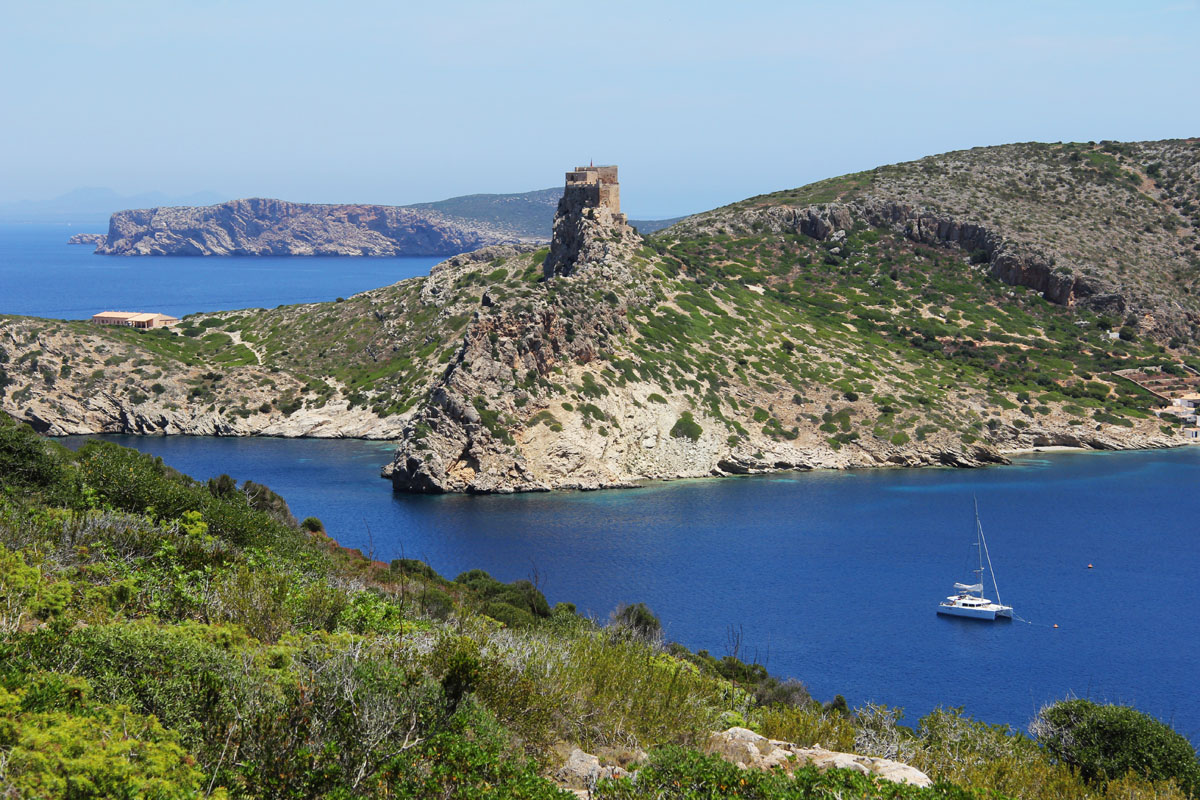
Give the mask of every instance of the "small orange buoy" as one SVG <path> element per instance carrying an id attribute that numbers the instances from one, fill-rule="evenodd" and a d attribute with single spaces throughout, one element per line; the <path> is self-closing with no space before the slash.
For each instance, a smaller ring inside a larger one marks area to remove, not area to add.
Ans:
<path id="1" fill-rule="evenodd" d="M 1054 625 L 1053 623 L 1053 628 L 1057 628 L 1059 627 L 1057 623 L 1055 623 Z"/>
<path id="2" fill-rule="evenodd" d="M 1090 562 L 1087 566 L 1088 569 L 1093 569 L 1093 566 Z"/>

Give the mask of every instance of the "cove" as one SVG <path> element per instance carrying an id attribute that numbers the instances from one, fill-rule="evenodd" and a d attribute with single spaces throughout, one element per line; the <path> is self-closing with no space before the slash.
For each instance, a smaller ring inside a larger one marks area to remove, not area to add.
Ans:
<path id="1" fill-rule="evenodd" d="M 1200 448 L 1118 453 L 1049 453 L 1020 457 L 1010 466 L 972 470 L 904 469 L 801 473 L 660 483 L 633 490 L 500 496 L 397 496 L 377 473 L 392 451 L 386 443 L 359 441 L 106 436 L 64 438 L 70 447 L 96 437 L 138 448 L 199 479 L 224 473 L 266 484 L 286 497 L 296 517 L 319 516 L 337 541 L 380 559 L 421 558 L 447 577 L 478 567 L 505 581 L 535 577 L 551 602 L 568 601 L 603 621 L 618 603 L 644 601 L 660 616 L 669 638 L 720 656 L 740 637 L 740 658 L 763 662 L 773 674 L 800 678 L 819 700 L 843 694 L 852 705 L 875 702 L 904 707 L 909 725 L 936 706 L 961 706 L 975 718 L 1023 729 L 1041 705 L 1071 695 L 1129 704 L 1169 722 L 1194 742 L 1200 742 L 1200 695 L 1194 690 L 1200 643 L 1193 616 L 1200 565 Z M 938 616 L 934 610 L 955 580 L 965 580 L 975 555 L 972 496 L 977 497 L 1002 597 L 1025 621 L 989 623 Z"/>

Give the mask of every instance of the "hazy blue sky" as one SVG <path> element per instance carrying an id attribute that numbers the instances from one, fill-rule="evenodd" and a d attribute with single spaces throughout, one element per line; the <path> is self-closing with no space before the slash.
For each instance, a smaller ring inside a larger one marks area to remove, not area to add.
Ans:
<path id="1" fill-rule="evenodd" d="M 302 201 L 408 203 L 467 193 L 521 191 L 558 185 L 566 168 L 589 161 L 620 164 L 624 209 L 639 217 L 676 215 L 855 170 L 958 148 L 1027 140 L 1155 139 L 1200 136 L 1200 2 L 1130 2 L 684 2 L 327 2 L 222 1 L 6 2 L 0 37 L 0 201 L 48 198 L 81 186 L 108 186 L 124 194 L 153 190 L 181 194 L 210 189 L 232 197 L 262 195 Z"/>

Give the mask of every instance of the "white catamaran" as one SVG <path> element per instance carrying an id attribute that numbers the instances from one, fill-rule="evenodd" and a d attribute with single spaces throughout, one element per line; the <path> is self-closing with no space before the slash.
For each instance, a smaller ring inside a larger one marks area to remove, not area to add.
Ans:
<path id="1" fill-rule="evenodd" d="M 975 517 L 977 533 L 978 568 L 974 570 L 976 577 L 976 582 L 972 584 L 954 583 L 955 593 L 940 603 L 937 609 L 938 614 L 950 615 L 989 620 L 1000 618 L 1012 618 L 1014 608 L 1001 604 L 999 593 L 981 525 L 976 500 L 975 507 Z M 983 576 L 985 558 L 987 565 L 987 570 L 991 575 L 996 598 L 996 603 L 983 596 Z"/>

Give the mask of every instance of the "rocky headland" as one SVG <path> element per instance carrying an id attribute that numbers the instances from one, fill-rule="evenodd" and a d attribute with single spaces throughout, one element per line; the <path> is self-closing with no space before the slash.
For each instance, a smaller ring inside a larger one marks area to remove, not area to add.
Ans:
<path id="1" fill-rule="evenodd" d="M 448 217 L 436 211 L 373 205 L 327 205 L 294 203 L 278 200 L 255 198 L 202 207 L 174 207 L 121 211 L 112 215 L 108 234 L 95 252 L 105 255 L 230 255 L 423 256 L 459 253 L 494 244 L 521 241 L 521 236 L 509 230 Z"/>
<path id="2" fill-rule="evenodd" d="M 19 317 L 0 318 L 0 408 L 48 433 L 110 432 L 363 437 L 397 440 L 396 456 L 385 471 L 399 492 L 501 492 L 618 487 L 649 480 L 808 469 L 1003 463 L 1010 452 L 1057 446 L 1102 449 L 1165 447 L 1186 442 L 1179 426 L 1151 413 L 1161 401 L 1116 372 L 1171 363 L 1199 364 L 1189 280 L 1198 236 L 1191 175 L 1200 159 L 1194 142 L 1108 146 L 1020 145 L 951 154 L 748 200 L 688 219 L 653 236 L 640 236 L 613 203 L 569 186 L 557 207 L 550 248 L 520 242 L 489 246 L 445 260 L 428 275 L 330 303 L 191 315 L 177 329 L 146 332 Z M 1083 259 L 1108 214 L 1136 219 L 1140 229 L 1102 232 L 1115 269 Z M 1062 220 L 1063 198 L 1079 198 L 1077 227 Z M 1000 178 L 1030 188 L 1013 200 Z M 1155 190 L 1129 175 L 1159 175 Z M 992 180 L 993 206 L 980 192 Z"/>

